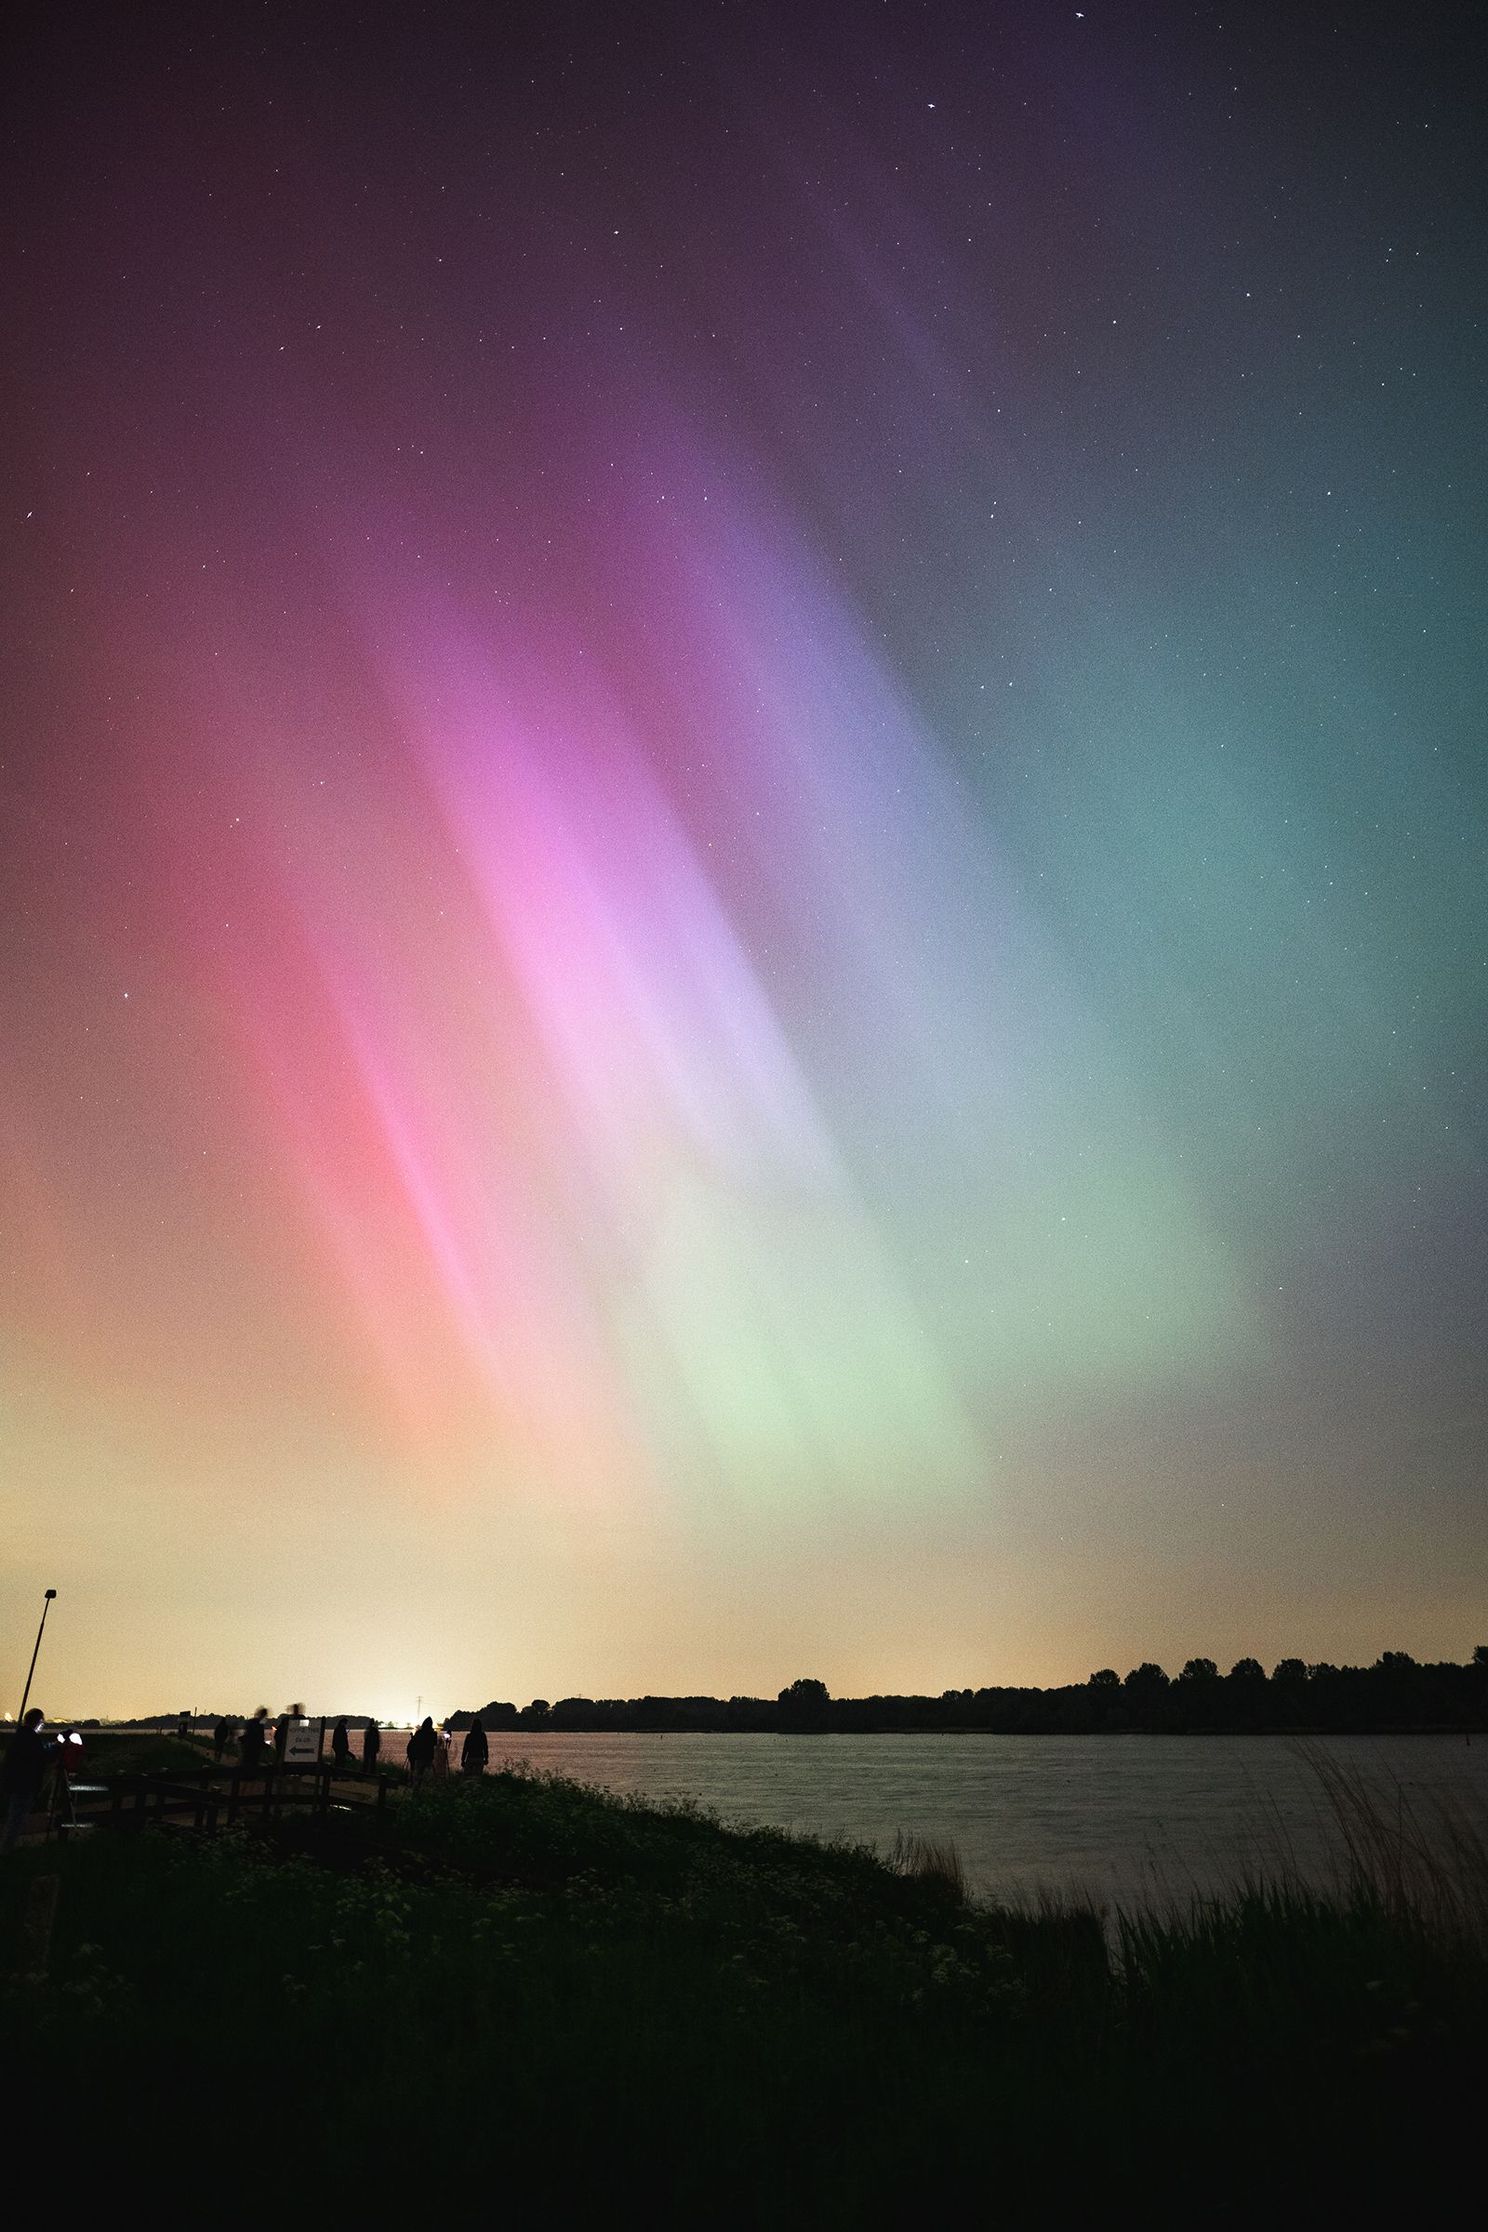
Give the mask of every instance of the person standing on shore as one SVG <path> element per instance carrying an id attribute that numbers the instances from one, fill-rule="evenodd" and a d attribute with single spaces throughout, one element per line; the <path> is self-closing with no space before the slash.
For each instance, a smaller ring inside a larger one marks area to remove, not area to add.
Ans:
<path id="1" fill-rule="evenodd" d="M 427 1716 L 408 1739 L 407 1756 L 410 1778 L 415 1783 L 420 1782 L 430 1771 L 439 1742 L 431 1716 Z"/>
<path id="2" fill-rule="evenodd" d="M 50 1761 L 52 1747 L 43 1735 L 44 1717 L 40 1708 L 31 1707 L 12 1736 L 0 1772 L 0 1793 L 4 1806 L 4 1824 L 0 1836 L 0 1852 L 11 1853 L 34 1810 Z"/>
<path id="3" fill-rule="evenodd" d="M 489 1746 L 486 1733 L 477 1717 L 466 1735 L 461 1750 L 460 1767 L 463 1776 L 478 1776 L 485 1773 L 489 1759 Z"/>
<path id="4" fill-rule="evenodd" d="M 334 1767 L 337 1773 L 344 1774 L 348 1771 L 350 1759 L 350 1739 L 347 1718 L 343 1715 L 337 1719 L 332 1733 L 331 1748 Z"/>
<path id="5" fill-rule="evenodd" d="M 369 1722 L 363 1733 L 362 1746 L 362 1762 L 364 1771 L 371 1774 L 377 1771 L 380 1753 L 380 1729 L 375 1719 Z"/>
<path id="6" fill-rule="evenodd" d="M 240 1742 L 240 1765 L 243 1773 L 253 1775 L 261 1774 L 264 1770 L 268 1748 L 268 1706 L 260 1706 L 252 1718 L 244 1727 Z"/>

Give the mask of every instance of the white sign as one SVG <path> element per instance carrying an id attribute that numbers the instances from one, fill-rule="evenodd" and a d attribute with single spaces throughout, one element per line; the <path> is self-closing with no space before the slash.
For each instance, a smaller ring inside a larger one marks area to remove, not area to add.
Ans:
<path id="1" fill-rule="evenodd" d="M 284 1752 L 285 1765 L 316 1764 L 320 1752 L 320 1739 L 317 1725 L 307 1720 L 290 1722 Z"/>

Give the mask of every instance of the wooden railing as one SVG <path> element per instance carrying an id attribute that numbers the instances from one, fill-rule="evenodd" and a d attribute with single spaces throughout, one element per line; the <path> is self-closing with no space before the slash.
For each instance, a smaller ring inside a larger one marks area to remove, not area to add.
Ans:
<path id="1" fill-rule="evenodd" d="M 384 1810 L 390 1780 L 403 1781 L 384 1772 L 344 1771 L 327 1762 L 291 1767 L 274 1761 L 261 1771 L 245 1772 L 239 1767 L 182 1772 L 125 1773 L 75 1784 L 55 1817 L 59 1830 L 95 1825 L 125 1830 L 190 1816 L 194 1828 L 210 1832 L 245 1818 L 278 1818 L 288 1811 L 325 1815 L 332 1807 L 351 1802 Z"/>

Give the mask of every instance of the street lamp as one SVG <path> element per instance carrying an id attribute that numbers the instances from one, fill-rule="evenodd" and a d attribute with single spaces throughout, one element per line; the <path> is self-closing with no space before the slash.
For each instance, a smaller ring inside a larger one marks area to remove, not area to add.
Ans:
<path id="1" fill-rule="evenodd" d="M 58 1591 L 49 1587 L 44 1593 L 43 1610 L 29 1668 L 19 1714 L 18 1721 L 24 1720 L 29 1698 L 29 1693 L 50 1604 L 56 1597 Z"/>

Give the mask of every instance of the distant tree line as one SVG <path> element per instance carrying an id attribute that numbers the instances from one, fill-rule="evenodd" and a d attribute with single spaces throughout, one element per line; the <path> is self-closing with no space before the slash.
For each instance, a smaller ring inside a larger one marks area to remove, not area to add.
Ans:
<path id="1" fill-rule="evenodd" d="M 999 1687 L 949 1689 L 936 1696 L 833 1698 L 820 1680 L 798 1678 L 771 1700 L 753 1697 L 647 1696 L 636 1699 L 537 1699 L 523 1707 L 500 1701 L 452 1715 L 448 1726 L 467 1729 L 477 1718 L 490 1731 L 862 1733 L 975 1731 L 1001 1734 L 1196 1733 L 1368 1733 L 1488 1730 L 1488 1645 L 1480 1645 L 1465 1664 L 1417 1662 L 1408 1652 L 1387 1651 L 1370 1667 L 1347 1667 L 1283 1658 L 1269 1674 L 1254 1658 L 1242 1658 L 1225 1674 L 1210 1658 L 1190 1658 L 1175 1678 L 1150 1661 L 1121 1676 L 1114 1668 L 1098 1669 L 1083 1683 L 1048 1689 Z"/>
<path id="2" fill-rule="evenodd" d="M 462 1731 L 478 1720 L 488 1731 L 842 1733 L 978 1731 L 997 1734 L 1196 1733 L 1366 1734 L 1391 1732 L 1488 1731 L 1488 1645 L 1479 1645 L 1465 1662 L 1419 1662 L 1406 1652 L 1387 1651 L 1371 1666 L 1355 1667 L 1284 1657 L 1268 1674 L 1255 1658 L 1241 1658 L 1224 1674 L 1211 1658 L 1190 1658 L 1175 1677 L 1148 1661 L 1121 1676 L 1114 1668 L 1098 1669 L 1083 1683 L 1047 1689 L 996 1686 L 946 1690 L 938 1696 L 904 1695 L 834 1698 L 819 1679 L 798 1678 L 774 1697 L 647 1696 L 635 1699 L 535 1699 L 525 1706 L 499 1700 L 450 1715 L 444 1726 Z M 172 1712 L 108 1724 L 129 1730 L 175 1727 L 182 1715 Z M 369 1716 L 349 1714 L 351 1729 L 365 1728 Z M 222 1716 L 195 1711 L 195 1726 Z"/>

